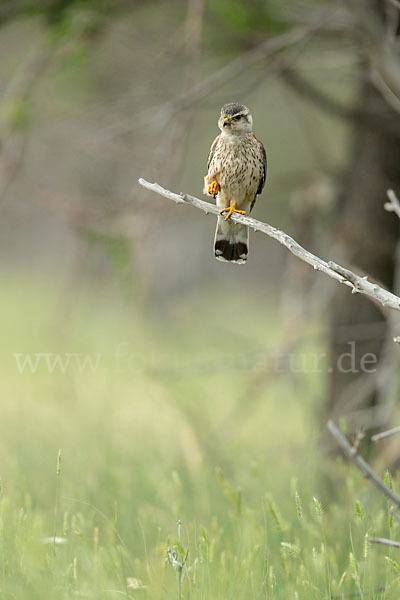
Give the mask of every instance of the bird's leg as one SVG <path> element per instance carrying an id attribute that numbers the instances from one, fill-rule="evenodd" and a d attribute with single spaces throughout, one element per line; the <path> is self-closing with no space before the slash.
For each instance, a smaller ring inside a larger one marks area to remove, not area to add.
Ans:
<path id="1" fill-rule="evenodd" d="M 228 213 L 225 218 L 224 220 L 227 221 L 230 217 L 233 212 L 244 215 L 246 214 L 246 211 L 236 209 L 236 202 L 232 202 L 234 203 L 230 206 L 221 210 L 220 213 L 221 215 L 226 212 Z"/>
<path id="2" fill-rule="evenodd" d="M 207 191 L 209 195 L 210 195 L 215 199 L 220 190 L 220 186 L 218 182 L 217 181 L 213 181 L 212 183 L 208 185 Z"/>

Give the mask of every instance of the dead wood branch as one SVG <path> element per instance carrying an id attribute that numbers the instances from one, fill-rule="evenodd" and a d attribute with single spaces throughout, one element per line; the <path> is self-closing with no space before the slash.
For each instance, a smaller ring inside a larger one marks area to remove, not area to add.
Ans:
<path id="1" fill-rule="evenodd" d="M 390 488 L 384 482 L 375 472 L 369 464 L 358 454 L 356 449 L 351 445 L 337 426 L 330 420 L 327 425 L 328 429 L 338 444 L 349 458 L 353 461 L 363 474 L 365 478 L 370 479 L 378 489 L 384 493 L 397 507 L 400 507 L 400 497 Z"/>
<path id="2" fill-rule="evenodd" d="M 400 548 L 400 542 L 393 540 L 392 540 L 385 538 L 372 538 L 368 537 L 367 540 L 369 543 L 382 544 L 398 548 Z"/>
<path id="3" fill-rule="evenodd" d="M 395 193 L 392 189 L 388 189 L 387 191 L 387 195 L 389 199 L 389 202 L 384 203 L 384 208 L 389 212 L 394 212 L 400 219 L 400 202 Z"/>
<path id="4" fill-rule="evenodd" d="M 373 442 L 377 442 L 381 440 L 396 434 L 400 432 L 400 428 L 398 425 L 397 427 L 381 432 L 372 436 L 371 439 Z"/>
<path id="5" fill-rule="evenodd" d="M 287 248 L 290 252 L 301 260 L 309 264 L 316 270 L 323 272 L 331 278 L 351 288 L 353 293 L 364 294 L 385 307 L 400 310 L 400 298 L 377 284 L 369 282 L 367 277 L 361 277 L 331 261 L 327 262 L 313 254 L 301 246 L 290 236 L 284 232 L 270 225 L 249 217 L 233 213 L 230 218 L 234 221 L 246 225 L 255 231 L 259 231 L 274 239 Z M 214 205 L 187 194 L 176 194 L 162 187 L 156 183 L 152 183 L 140 178 L 138 183 L 147 189 L 171 200 L 178 204 L 188 204 L 203 211 L 207 214 L 211 213 L 218 216 L 221 211 Z"/>

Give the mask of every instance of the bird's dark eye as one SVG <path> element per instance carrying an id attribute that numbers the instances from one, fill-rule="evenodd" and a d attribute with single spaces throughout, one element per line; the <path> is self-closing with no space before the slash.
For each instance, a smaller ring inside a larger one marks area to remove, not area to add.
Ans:
<path id="1" fill-rule="evenodd" d="M 235 121 L 239 121 L 241 119 L 241 115 L 236 115 L 238 116 L 234 116 L 233 119 Z"/>

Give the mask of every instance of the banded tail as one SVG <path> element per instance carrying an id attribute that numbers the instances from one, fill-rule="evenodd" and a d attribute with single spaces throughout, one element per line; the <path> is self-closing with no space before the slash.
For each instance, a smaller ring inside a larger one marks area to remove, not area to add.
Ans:
<path id="1" fill-rule="evenodd" d="M 225 221 L 224 217 L 218 217 L 217 225 L 214 244 L 214 251 L 216 259 L 225 262 L 232 262 L 238 264 L 245 264 L 248 254 L 249 236 L 248 227 L 244 225 L 230 221 L 230 220 Z"/>

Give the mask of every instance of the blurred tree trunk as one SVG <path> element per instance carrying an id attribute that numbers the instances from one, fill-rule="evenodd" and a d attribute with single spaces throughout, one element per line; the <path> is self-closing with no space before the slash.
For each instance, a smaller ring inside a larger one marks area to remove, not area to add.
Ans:
<path id="1" fill-rule="evenodd" d="M 393 213 L 386 212 L 383 206 L 386 199 L 386 189 L 391 188 L 400 191 L 400 136 L 398 128 L 399 114 L 389 107 L 386 101 L 370 82 L 364 82 L 361 92 L 361 111 L 382 120 L 382 127 L 377 126 L 371 127 L 367 120 L 357 126 L 352 161 L 339 205 L 339 215 L 337 227 L 337 238 L 344 251 L 346 263 L 370 275 L 392 290 L 394 280 L 396 245 L 398 240 L 399 222 Z M 379 405 L 382 399 L 379 394 L 376 373 L 366 373 L 360 367 L 362 357 L 370 352 L 377 357 L 377 364 L 367 363 L 368 370 L 382 368 L 383 348 L 388 332 L 388 325 L 382 312 L 371 301 L 360 295 L 349 296 L 348 290 L 340 285 L 335 293 L 332 311 L 331 342 L 331 363 L 333 370 L 331 376 L 327 412 L 335 418 L 346 416 L 350 430 L 367 429 L 384 426 L 386 418 Z M 353 353 L 355 360 L 352 366 L 350 356 L 344 357 L 345 353 Z"/>

